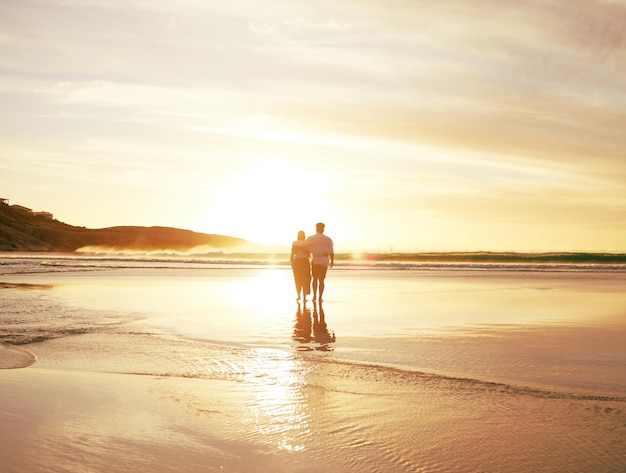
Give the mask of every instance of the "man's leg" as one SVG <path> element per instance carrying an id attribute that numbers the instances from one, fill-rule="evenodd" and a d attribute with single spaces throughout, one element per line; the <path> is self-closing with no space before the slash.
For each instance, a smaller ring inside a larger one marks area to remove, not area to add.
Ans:
<path id="1" fill-rule="evenodd" d="M 319 300 L 321 300 L 324 289 L 324 282 L 326 274 L 327 267 L 323 265 L 313 265 L 312 273 L 313 279 L 313 300 L 316 300 L 317 296 L 317 291 L 319 287 Z"/>
<path id="2" fill-rule="evenodd" d="M 315 276 L 313 276 L 312 286 L 313 290 L 313 300 L 317 299 L 316 298 L 318 285 L 318 278 Z"/>
<path id="3" fill-rule="evenodd" d="M 316 265 L 316 271 L 317 285 L 319 289 L 319 299 L 318 299 L 321 303 L 325 285 L 325 279 L 326 275 L 327 267 L 322 265 L 318 265 L 317 267 Z M 315 300 L 315 295 L 314 298 Z"/>

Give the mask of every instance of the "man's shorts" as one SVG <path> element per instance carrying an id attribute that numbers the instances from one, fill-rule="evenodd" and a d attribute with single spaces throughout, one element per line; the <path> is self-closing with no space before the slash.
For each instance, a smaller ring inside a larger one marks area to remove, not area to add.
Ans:
<path id="1" fill-rule="evenodd" d="M 323 265 L 312 264 L 312 274 L 313 278 L 321 280 L 324 280 L 326 276 L 327 270 L 327 266 Z"/>

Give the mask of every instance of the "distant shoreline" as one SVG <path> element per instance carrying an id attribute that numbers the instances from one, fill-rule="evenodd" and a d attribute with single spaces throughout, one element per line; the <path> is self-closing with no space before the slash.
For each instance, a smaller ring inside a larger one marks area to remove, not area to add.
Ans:
<path id="1" fill-rule="evenodd" d="M 82 255 L 144 255 L 221 256 L 228 258 L 251 256 L 266 259 L 289 256 L 289 247 L 268 247 L 239 238 L 225 235 L 200 233 L 189 230 L 167 227 L 124 226 L 94 229 L 70 225 L 0 202 L 0 252 L 13 253 L 58 253 L 63 252 Z M 426 263 L 464 263 L 597 264 L 626 264 L 626 253 L 598 252 L 503 252 L 481 251 L 419 252 L 378 252 L 357 251 L 337 253 L 335 260 L 342 261 L 403 262 Z"/>

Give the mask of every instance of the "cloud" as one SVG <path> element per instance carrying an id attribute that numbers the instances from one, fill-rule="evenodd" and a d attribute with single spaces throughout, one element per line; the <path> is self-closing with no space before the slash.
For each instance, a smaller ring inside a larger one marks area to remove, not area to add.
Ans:
<path id="1" fill-rule="evenodd" d="M 350 83 L 353 87 L 340 100 L 331 95 L 323 102 L 304 104 L 299 108 L 312 126 L 352 134 L 486 151 L 541 162 L 574 163 L 586 168 L 592 158 L 595 165 L 621 179 L 625 178 L 624 139 L 620 124 L 626 120 L 624 85 L 620 78 L 626 76 L 623 42 L 626 32 L 620 27 L 624 12 L 623 6 L 601 2 L 577 2 L 565 5 L 561 2 L 521 2 L 515 5 L 484 1 L 470 7 L 464 2 L 400 2 L 406 9 L 400 12 L 386 6 L 379 8 L 378 48 L 365 50 L 371 64 L 380 66 L 366 69 L 353 66 L 362 50 L 354 50 L 355 58 L 345 63 L 361 76 Z"/>
<path id="2" fill-rule="evenodd" d="M 620 124 L 624 119 L 626 97 L 620 78 L 624 76 L 624 5 L 600 1 L 544 2 L 521 1 L 512 6 L 489 0 L 468 4 L 464 2 L 395 1 L 388 4 L 341 2 L 314 7 L 300 2 L 288 5 L 271 1 L 252 4 L 244 11 L 239 1 L 216 9 L 202 2 L 127 3 L 122 6 L 104 0 L 84 6 L 81 2 L 58 1 L 55 8 L 28 1 L 19 8 L 5 6 L 16 25 L 5 37 L 14 37 L 33 45 L 21 61 L 15 54 L 7 56 L 19 64 L 27 63 L 36 72 L 45 66 L 51 76 L 40 89 L 48 99 L 63 106 L 92 106 L 96 115 L 112 108 L 127 110 L 126 120 L 170 117 L 181 121 L 169 124 L 190 129 L 237 130 L 236 122 L 268 123 L 266 118 L 292 129 L 307 129 L 301 135 L 341 133 L 354 137 L 361 136 L 517 154 L 551 160 L 586 160 L 589 155 L 608 163 L 623 161 Z M 273 130 L 247 130 L 241 134 L 272 136 Z M 51 60 L 61 55 L 65 78 Z M 84 53 L 93 59 L 85 63 Z"/>

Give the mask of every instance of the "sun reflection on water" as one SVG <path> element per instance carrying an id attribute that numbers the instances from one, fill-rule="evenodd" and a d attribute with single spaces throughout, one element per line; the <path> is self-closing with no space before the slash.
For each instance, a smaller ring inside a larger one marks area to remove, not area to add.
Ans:
<path id="1" fill-rule="evenodd" d="M 246 381 L 256 386 L 256 398 L 253 404 L 249 406 L 249 417 L 247 421 L 253 423 L 257 432 L 263 436 L 265 440 L 275 445 L 277 449 L 295 452 L 306 449 L 305 439 L 311 432 L 310 422 L 311 418 L 302 390 L 306 385 L 306 375 L 311 369 L 305 361 L 289 353 L 267 349 L 255 349 L 250 351 L 245 361 Z"/>
<path id="2" fill-rule="evenodd" d="M 238 280 L 229 285 L 227 290 L 230 301 L 240 306 L 257 308 L 260 305 L 273 305 L 279 301 L 291 300 L 287 295 L 292 293 L 286 291 L 294 285 L 290 282 L 291 272 L 275 269 L 261 269 L 253 276 Z"/>

